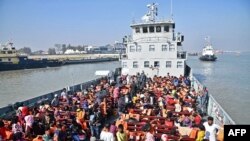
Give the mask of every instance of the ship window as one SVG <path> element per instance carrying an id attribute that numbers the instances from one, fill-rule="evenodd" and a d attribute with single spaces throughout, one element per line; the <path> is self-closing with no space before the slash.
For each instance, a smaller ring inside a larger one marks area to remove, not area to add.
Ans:
<path id="1" fill-rule="evenodd" d="M 136 27 L 135 30 L 136 33 L 140 33 L 140 28 L 138 27 Z"/>
<path id="2" fill-rule="evenodd" d="M 164 26 L 164 30 L 165 32 L 169 32 L 169 26 Z"/>
<path id="3" fill-rule="evenodd" d="M 12 51 L 9 51 L 6 53 L 11 54 L 12 54 Z"/>
<path id="4" fill-rule="evenodd" d="M 133 63 L 133 68 L 138 68 L 138 63 L 139 62 L 135 61 Z"/>
<path id="5" fill-rule="evenodd" d="M 166 61 L 166 68 L 171 68 L 171 61 Z"/>
<path id="6" fill-rule="evenodd" d="M 2 62 L 2 59 L 0 59 L 0 62 Z"/>
<path id="7" fill-rule="evenodd" d="M 11 61 L 10 57 L 9 59 L 8 57 L 8 61 Z"/>
<path id="8" fill-rule="evenodd" d="M 127 62 L 123 62 L 122 67 L 125 68 L 127 67 Z"/>
<path id="9" fill-rule="evenodd" d="M 141 52 L 141 45 L 137 45 L 136 47 L 136 51 L 139 52 Z"/>
<path id="10" fill-rule="evenodd" d="M 149 61 L 144 61 L 144 67 L 147 68 L 149 67 Z"/>
<path id="11" fill-rule="evenodd" d="M 147 33 L 148 32 L 148 28 L 147 27 L 143 27 L 143 33 Z"/>
<path id="12" fill-rule="evenodd" d="M 155 46 L 153 45 L 149 45 L 149 51 L 155 51 Z"/>
<path id="13" fill-rule="evenodd" d="M 149 28 L 149 32 L 152 33 L 154 32 L 154 26 L 150 26 Z"/>
<path id="14" fill-rule="evenodd" d="M 160 62 L 158 61 L 154 61 L 154 67 L 160 67 Z"/>
<path id="15" fill-rule="evenodd" d="M 180 61 L 178 61 L 177 64 L 177 68 L 183 68 L 183 63 Z"/>
<path id="16" fill-rule="evenodd" d="M 175 49 L 174 45 L 170 45 L 169 50 L 169 51 L 173 51 L 171 52 L 175 51 Z"/>
<path id="17" fill-rule="evenodd" d="M 130 52 L 135 52 L 135 46 L 131 45 L 130 48 Z"/>
<path id="18" fill-rule="evenodd" d="M 162 45 L 162 51 L 167 51 L 168 50 L 168 46 L 166 45 Z"/>
<path id="19" fill-rule="evenodd" d="M 156 26 L 156 32 L 161 32 L 161 26 Z"/>

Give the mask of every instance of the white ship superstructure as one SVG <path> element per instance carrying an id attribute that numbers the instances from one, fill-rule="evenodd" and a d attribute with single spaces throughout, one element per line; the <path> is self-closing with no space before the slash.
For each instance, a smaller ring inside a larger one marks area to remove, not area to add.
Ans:
<path id="1" fill-rule="evenodd" d="M 175 76 L 184 75 L 186 66 L 186 52 L 182 50 L 182 43 L 184 40 L 184 36 L 179 33 L 175 33 L 175 23 L 172 18 L 168 20 L 157 20 L 157 4 L 152 4 L 146 5 L 149 9 L 148 13 L 142 17 L 142 21 L 138 23 L 134 23 L 131 25 L 132 31 L 132 35 L 125 38 L 124 42 L 126 46 L 126 54 L 122 56 L 122 73 L 125 74 L 134 75 L 139 72 L 139 73 L 144 72 L 148 76 L 152 76 L 156 75 L 161 76 L 165 76 L 169 73 Z"/>
<path id="2" fill-rule="evenodd" d="M 205 61 L 214 61 L 218 58 L 215 56 L 215 54 L 214 50 L 210 42 L 210 38 L 208 37 L 206 37 L 205 40 L 206 40 L 206 44 L 202 51 L 202 55 L 200 56 L 200 60 Z"/>

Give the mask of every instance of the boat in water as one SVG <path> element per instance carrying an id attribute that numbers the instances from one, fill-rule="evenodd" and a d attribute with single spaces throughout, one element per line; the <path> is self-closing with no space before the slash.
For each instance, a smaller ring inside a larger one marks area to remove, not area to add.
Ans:
<path id="1" fill-rule="evenodd" d="M 104 77 L 73 86 L 34 98 L 23 101 L 21 106 L 19 103 L 0 108 L 0 117 L 9 116 L 15 114 L 14 108 L 18 109 L 25 106 L 42 107 L 48 106 L 46 113 L 57 114 L 58 123 L 62 121 L 71 127 L 76 115 L 81 112 L 86 108 L 86 111 L 94 111 L 94 115 L 86 114 L 89 120 L 85 123 L 90 122 L 89 126 L 93 126 L 92 117 L 97 118 L 96 114 L 101 114 L 105 117 L 99 120 L 112 123 L 117 122 L 112 126 L 119 125 L 123 125 L 130 141 L 144 141 L 146 133 L 147 135 L 150 129 L 154 129 L 152 137 L 158 140 L 166 138 L 167 139 L 185 141 L 194 141 L 197 136 L 190 136 L 186 131 L 193 131 L 191 118 L 199 118 L 199 124 L 202 119 L 198 116 L 208 115 L 214 117 L 214 122 L 222 126 L 228 124 L 236 124 L 211 95 L 208 95 L 207 89 L 192 75 L 192 71 L 186 62 L 187 58 L 186 53 L 182 48 L 182 43 L 185 37 L 179 33 L 175 34 L 175 23 L 173 19 L 161 21 L 156 21 L 157 11 L 157 5 L 153 3 L 148 5 L 149 11 L 143 18 L 141 22 L 131 24 L 132 36 L 123 39 L 126 46 L 126 53 L 121 55 L 121 68 L 119 68 L 111 75 L 106 76 L 108 71 L 99 72 L 100 75 L 106 75 Z M 97 119 L 94 126 L 99 129 L 100 124 Z M 99 139 L 95 133 L 91 131 L 92 137 L 95 136 Z M 78 121 L 78 123 L 85 122 L 84 118 Z M 120 116 L 113 120 L 114 115 Z M 181 134 L 181 129 L 186 130 Z M 68 96 L 72 100 L 66 100 Z M 105 124 L 105 129 L 108 129 Z M 130 96 L 133 96 L 132 100 Z"/>
<path id="2" fill-rule="evenodd" d="M 205 37 L 206 43 L 206 44 L 202 51 L 202 53 L 199 59 L 203 61 L 216 61 L 217 57 L 216 58 L 215 52 L 209 40 L 209 37 L 207 37 L 206 39 Z"/>
<path id="3" fill-rule="evenodd" d="M 58 60 L 49 60 L 45 58 L 41 59 L 29 59 L 27 55 L 21 54 L 18 53 L 12 42 L 8 42 L 6 45 L 2 45 L 0 49 L 0 71 L 16 70 L 25 69 L 45 68 L 48 67 L 57 67 L 62 65 L 62 62 Z"/>
<path id="4" fill-rule="evenodd" d="M 11 42 L 8 42 L 6 45 L 2 45 L 0 48 L 0 71 L 16 70 L 25 69 L 34 69 L 39 68 L 54 67 L 58 67 L 64 65 L 82 64 L 87 63 L 97 63 L 101 62 L 118 61 L 118 58 L 114 57 L 101 57 L 86 59 L 85 58 L 83 59 L 78 60 L 72 59 L 62 59 L 64 60 L 56 59 L 39 58 L 33 59 L 28 57 L 27 55 L 18 53 L 16 49 Z"/>

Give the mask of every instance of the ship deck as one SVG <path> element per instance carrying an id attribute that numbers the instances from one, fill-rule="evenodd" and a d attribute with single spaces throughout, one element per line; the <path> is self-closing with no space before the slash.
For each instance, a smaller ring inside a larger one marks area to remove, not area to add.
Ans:
<path id="1" fill-rule="evenodd" d="M 100 83 L 93 86 L 89 86 L 83 91 L 69 91 L 67 97 L 59 95 L 59 101 L 58 105 L 51 106 L 51 101 L 43 102 L 40 104 L 33 107 L 21 106 L 22 109 L 16 118 L 18 118 L 18 123 L 24 127 L 25 120 L 23 118 L 28 115 L 29 111 L 33 111 L 31 114 L 34 119 L 34 123 L 43 125 L 40 131 L 42 132 L 37 132 L 36 127 L 31 128 L 34 130 L 24 130 L 25 136 L 25 140 L 30 140 L 42 138 L 44 134 L 46 125 L 49 132 L 53 135 L 55 134 L 55 130 L 64 130 L 67 135 L 67 140 L 71 139 L 70 126 L 76 121 L 83 130 L 85 135 L 88 140 L 91 136 L 91 133 L 99 139 L 100 133 L 96 134 L 91 129 L 98 127 L 96 126 L 90 125 L 90 116 L 94 111 L 98 111 L 101 114 L 99 130 L 107 123 L 114 127 L 122 124 L 129 140 L 145 140 L 146 134 L 151 133 L 156 140 L 160 140 L 162 136 L 168 135 L 168 139 L 188 141 L 196 140 L 197 134 L 200 130 L 199 128 L 202 123 L 202 117 L 207 115 L 201 111 L 201 107 L 205 107 L 207 103 L 205 96 L 205 91 L 195 91 L 191 86 L 191 82 L 185 77 L 181 77 L 177 78 L 172 76 L 147 78 L 143 75 L 136 76 L 129 76 L 129 78 L 122 76 L 117 79 L 116 83 L 109 83 L 109 79 L 105 78 L 101 79 Z M 8 140 L 13 138 L 13 133 L 11 128 L 13 124 L 7 119 L 4 120 Z M 44 120 L 46 116 L 52 117 L 51 123 L 46 124 Z"/>

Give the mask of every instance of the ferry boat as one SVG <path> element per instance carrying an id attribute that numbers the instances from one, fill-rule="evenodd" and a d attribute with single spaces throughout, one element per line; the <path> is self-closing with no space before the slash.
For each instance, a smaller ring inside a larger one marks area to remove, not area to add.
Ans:
<path id="1" fill-rule="evenodd" d="M 56 60 L 41 59 L 39 60 L 29 59 L 27 55 L 23 55 L 18 53 L 12 42 L 8 42 L 6 45 L 2 45 L 0 49 L 0 71 L 14 70 L 27 69 L 41 68 L 50 67 L 54 67 L 61 66 L 63 62 Z"/>
<path id="2" fill-rule="evenodd" d="M 124 43 L 126 46 L 126 54 L 121 55 L 121 62 L 122 68 L 117 68 L 113 76 L 135 76 L 139 73 L 143 75 L 160 80 L 165 78 L 170 80 L 170 73 L 172 79 L 178 79 L 178 77 L 183 78 L 182 76 L 190 77 L 191 82 L 190 86 L 197 92 L 203 92 L 204 87 L 192 74 L 192 70 L 186 63 L 186 52 L 182 50 L 181 45 L 184 40 L 184 36 L 180 34 L 176 35 L 174 31 L 175 25 L 173 19 L 161 21 L 156 21 L 157 11 L 157 6 L 155 3 L 148 5 L 149 11 L 143 18 L 143 21 L 139 23 L 134 23 L 131 25 L 132 31 L 132 36 L 124 39 Z M 76 100 L 75 102 L 80 106 L 85 99 L 86 94 L 96 92 L 93 88 L 96 84 L 96 90 L 100 90 L 102 89 L 100 85 L 105 84 L 104 88 L 110 86 L 114 88 L 114 85 L 108 84 L 107 77 L 97 79 L 63 89 L 63 92 L 60 90 L 47 94 L 23 101 L 21 105 L 32 106 L 40 106 L 43 101 L 52 101 L 52 99 L 56 99 L 60 93 L 64 93 L 64 97 L 66 91 L 72 92 L 76 92 L 75 95 L 83 95 L 84 100 L 78 100 L 75 96 Z M 214 122 L 222 126 L 228 124 L 236 124 L 227 113 L 223 109 L 217 101 L 210 95 L 208 95 L 208 102 L 204 106 L 201 113 L 206 113 L 214 118 Z M 147 108 L 146 110 L 147 114 L 138 114 L 132 119 L 137 119 L 141 117 L 147 117 L 142 120 L 150 121 L 149 128 L 152 120 L 157 122 L 158 126 L 154 127 L 156 131 L 154 136 L 161 140 L 164 134 L 171 130 L 165 130 L 166 126 L 158 123 L 162 123 L 164 124 L 167 118 L 162 115 L 156 115 L 152 116 L 148 115 Z M 128 140 L 145 140 L 139 136 L 144 133 L 140 131 L 140 134 L 132 134 L 138 131 L 137 130 L 142 130 L 142 126 L 146 124 L 127 121 L 122 122 L 127 122 L 126 126 L 132 130 Z M 17 103 L 15 104 L 0 108 L 0 117 L 3 116 L 13 115 L 14 107 L 18 108 Z M 189 140 L 195 141 L 195 138 L 186 137 L 186 140 L 185 140 L 185 136 L 175 135 L 175 133 L 169 133 L 168 135 L 169 139 L 185 141 Z M 125 93 L 133 87 L 124 85 L 120 87 L 119 84 L 117 87 L 121 88 L 121 93 Z M 123 80 L 118 78 L 117 84 L 126 83 L 126 79 Z M 144 112 L 144 108 L 140 109 L 134 109 L 133 112 Z M 126 114 L 116 120 L 124 119 L 131 114 Z M 151 82 L 153 86 L 152 90 L 158 85 L 156 80 L 155 82 Z M 109 108 L 111 102 L 104 102 L 104 106 Z M 59 120 L 68 120 L 68 116 L 63 118 L 59 117 Z M 125 103 L 129 102 L 128 95 L 124 99 Z M 173 98 L 168 92 L 167 100 Z M 155 102 L 150 95 L 150 104 Z M 147 81 L 142 78 L 137 81 Z M 157 110 L 157 108 L 152 108 L 151 111 Z M 140 98 L 144 97 L 144 91 L 142 91 L 143 97 L 139 96 Z M 66 103 L 68 102 L 63 101 L 61 106 Z M 177 82 L 177 85 L 180 84 L 183 82 Z M 174 113 L 178 115 L 180 114 L 175 111 Z M 56 111 L 60 111 L 64 109 L 62 108 Z M 77 109 L 77 113 L 82 109 Z M 183 111 L 181 114 L 186 115 Z M 111 118 L 115 115 L 112 114 L 110 118 Z M 168 82 L 172 84 L 176 82 Z M 99 95 L 101 98 L 101 90 Z M 159 94 L 154 94 L 155 97 Z M 68 115 L 68 110 L 65 115 Z M 75 111 L 70 114 L 75 114 Z M 108 72 L 102 74 L 106 75 Z M 142 105 L 149 102 L 142 103 Z M 74 107 L 75 106 L 70 105 L 70 107 Z M 185 85 L 180 87 L 186 87 Z M 157 91 L 161 89 L 155 89 Z M 162 82 L 166 84 L 167 82 Z"/>
<path id="3" fill-rule="evenodd" d="M 206 44 L 202 51 L 202 55 L 200 56 L 200 60 L 205 61 L 216 61 L 217 57 L 216 58 L 214 50 L 210 42 L 209 37 L 207 37 L 206 39 L 205 37 L 206 43 Z"/>

